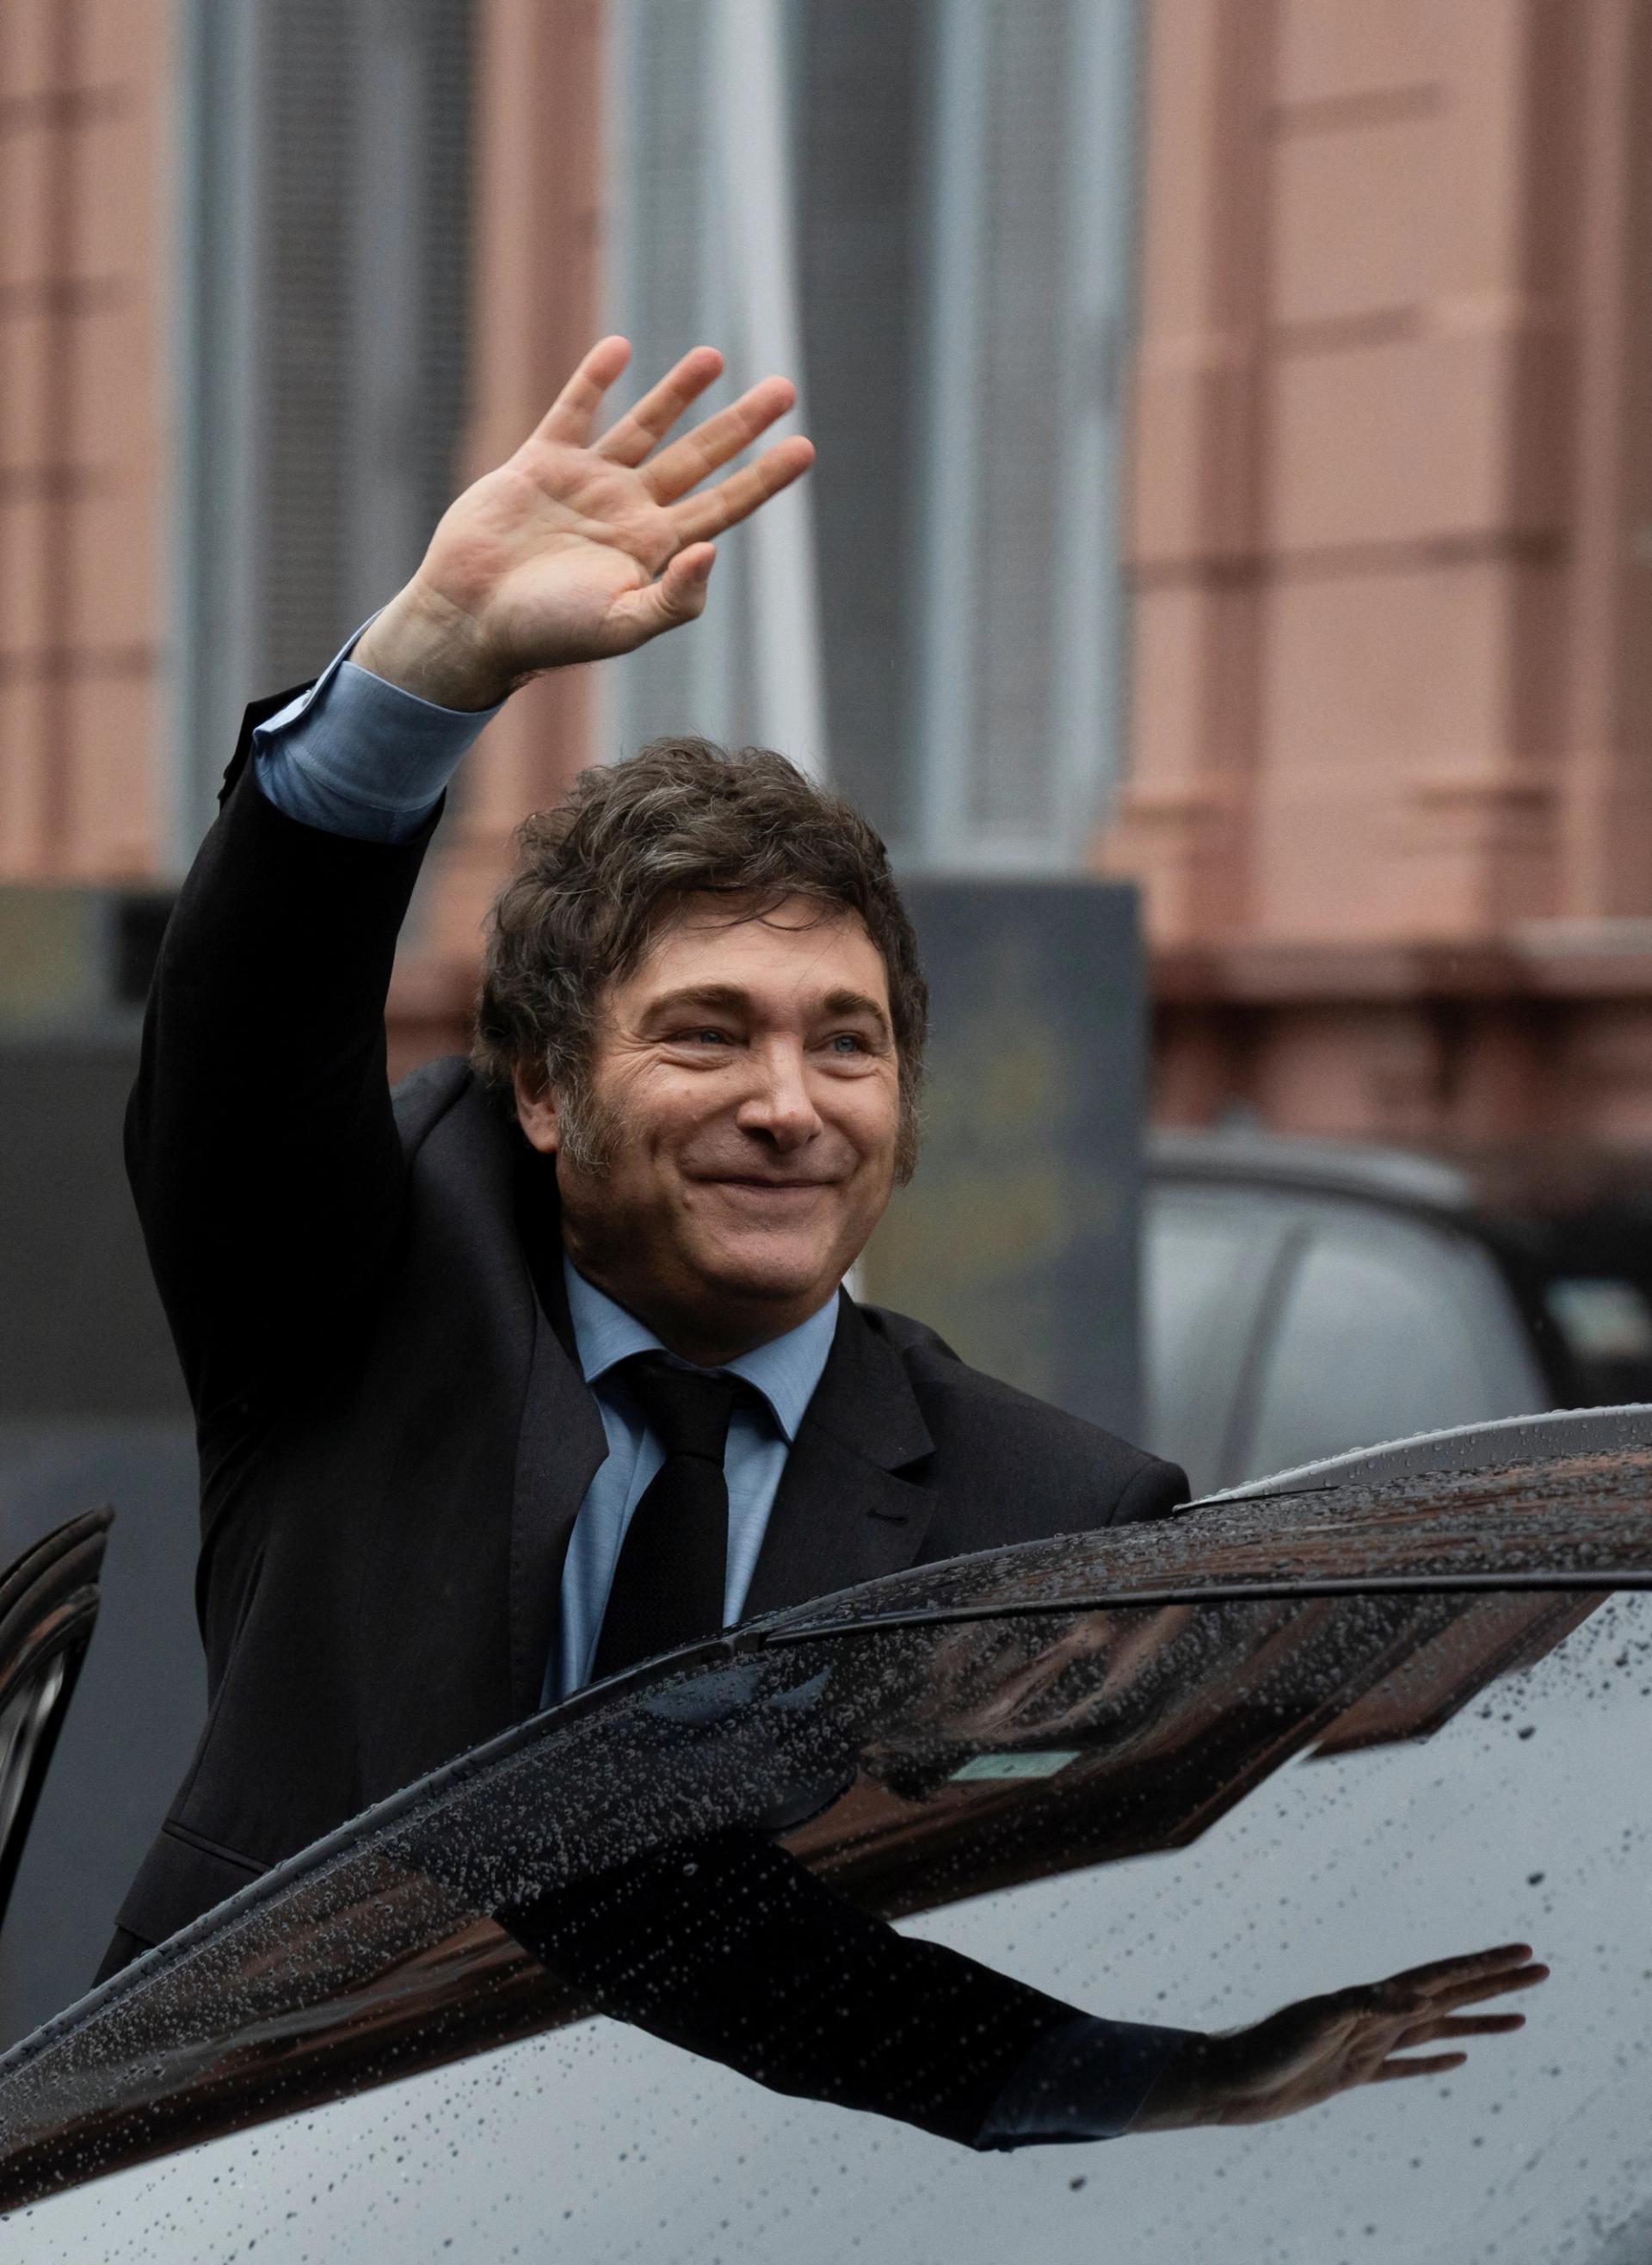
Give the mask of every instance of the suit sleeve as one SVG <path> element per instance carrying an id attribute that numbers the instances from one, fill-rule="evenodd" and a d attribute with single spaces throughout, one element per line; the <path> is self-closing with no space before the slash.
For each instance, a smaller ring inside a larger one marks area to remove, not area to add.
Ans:
<path id="1" fill-rule="evenodd" d="M 1149 1459 L 1122 1490 L 1108 1524 L 1114 1525 L 1155 1520 L 1173 1516 L 1190 1500 L 1190 1482 L 1181 1468 L 1155 1457 Z"/>
<path id="2" fill-rule="evenodd" d="M 252 728 L 290 695 L 250 710 L 221 811 L 188 875 L 164 936 L 146 1014 L 140 1069 L 127 1115 L 127 1162 L 147 1247 L 199 1419 L 205 1424 L 222 1404 L 263 1400 L 343 1343 L 396 1248 L 405 1171 L 387 1084 L 383 1013 L 398 932 L 438 812 L 408 843 L 388 845 L 348 839 L 287 818 L 261 794 L 245 763 Z"/>

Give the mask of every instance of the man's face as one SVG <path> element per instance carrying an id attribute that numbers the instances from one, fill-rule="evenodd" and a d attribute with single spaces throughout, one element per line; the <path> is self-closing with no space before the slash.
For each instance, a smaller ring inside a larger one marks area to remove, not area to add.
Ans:
<path id="1" fill-rule="evenodd" d="M 603 1155 L 594 1167 L 563 1152 L 557 1098 L 517 1093 L 518 1114 L 529 1140 L 544 1153 L 557 1153 L 565 1245 L 575 1264 L 688 1358 L 717 1362 L 786 1331 L 822 1305 L 862 1247 L 889 1199 L 896 1170 L 900 1096 L 884 965 L 859 917 L 796 898 L 761 917 L 735 918 L 726 899 L 697 897 L 659 937 L 637 969 L 604 992 L 591 1084 Z"/>

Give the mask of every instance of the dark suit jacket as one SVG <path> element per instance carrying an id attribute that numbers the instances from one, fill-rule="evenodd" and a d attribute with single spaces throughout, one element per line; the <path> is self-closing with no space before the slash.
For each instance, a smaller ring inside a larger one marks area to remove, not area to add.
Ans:
<path id="1" fill-rule="evenodd" d="M 197 1604 L 209 1665 L 209 1719 L 169 1816 L 119 1915 L 132 1937 L 152 1943 L 365 1806 L 535 1710 L 555 1625 L 559 1577 L 572 1520 L 606 1446 L 597 1408 L 536 1292 L 528 1254 L 555 1199 L 509 1109 L 458 1060 L 436 1061 L 387 1090 L 382 1016 L 397 934 L 433 826 L 406 847 L 362 843 L 304 827 L 274 809 L 244 775 L 250 729 L 280 701 L 250 710 L 220 815 L 187 879 L 161 951 L 128 1123 L 128 1164 L 142 1227 L 199 1420 L 202 1532 Z M 755 1614 L 925 1561 L 1167 1512 L 1187 1493 L 1181 1471 L 967 1367 L 920 1323 L 842 1299 L 830 1358 L 788 1463 L 747 1603 Z"/>

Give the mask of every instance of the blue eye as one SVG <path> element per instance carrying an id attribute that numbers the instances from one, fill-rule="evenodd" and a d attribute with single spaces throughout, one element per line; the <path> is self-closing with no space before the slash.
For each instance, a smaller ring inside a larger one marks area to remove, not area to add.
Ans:
<path id="1" fill-rule="evenodd" d="M 829 1043 L 833 1049 L 840 1052 L 847 1050 L 856 1054 L 863 1050 L 863 1042 L 852 1033 L 840 1033 L 834 1035 Z"/>

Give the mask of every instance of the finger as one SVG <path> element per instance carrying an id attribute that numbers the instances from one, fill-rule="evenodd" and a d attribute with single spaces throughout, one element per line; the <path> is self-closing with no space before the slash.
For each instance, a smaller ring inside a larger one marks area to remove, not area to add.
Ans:
<path id="1" fill-rule="evenodd" d="M 596 453 L 611 461 L 632 467 L 639 464 L 691 404 L 703 393 L 723 371 L 724 357 L 713 347 L 702 346 L 694 348 L 596 443 Z"/>
<path id="2" fill-rule="evenodd" d="M 653 498 L 663 505 L 673 502 L 733 458 L 796 404 L 797 389 L 789 380 L 778 376 L 767 378 L 744 393 L 739 399 L 673 443 L 643 470 L 643 478 Z"/>
<path id="3" fill-rule="evenodd" d="M 1524 2028 L 1526 2018 L 1522 2013 L 1474 2017 L 1450 2016 L 1415 2024 L 1404 2029 L 1391 2050 L 1408 2049 L 1415 2045 L 1450 2038 L 1504 2034 Z"/>
<path id="4" fill-rule="evenodd" d="M 1548 1967 L 1533 1963 L 1459 1981 L 1450 1986 L 1437 1980 L 1431 1988 L 1406 1985 L 1401 1977 L 1341 1994 L 1336 2001 L 1341 2009 L 1391 2019 L 1431 2019 L 1461 2006 L 1536 1986 L 1549 1976 Z"/>
<path id="5" fill-rule="evenodd" d="M 621 597 L 610 610 L 608 621 L 615 637 L 614 651 L 629 651 L 668 630 L 696 618 L 704 608 L 709 580 L 716 554 L 712 544 L 702 542 L 675 554 L 657 582 Z"/>
<path id="6" fill-rule="evenodd" d="M 1408 2060 L 1392 2060 L 1382 2063 L 1368 2080 L 1379 2082 L 1447 2072 L 1465 2065 L 1467 2057 L 1465 2053 L 1454 2052 L 1423 2057 Z"/>
<path id="7" fill-rule="evenodd" d="M 1476 1981 L 1466 1981 L 1451 1988 L 1438 1988 L 1424 1995 L 1429 2010 L 1435 2012 L 1448 2011 L 1459 2005 L 1469 2004 L 1512 1992 L 1533 1988 L 1548 1977 L 1550 1970 L 1546 1964 L 1534 1963 Z"/>
<path id="8" fill-rule="evenodd" d="M 628 340 L 612 334 L 600 340 L 588 351 L 536 429 L 533 438 L 584 446 L 589 440 L 595 415 L 606 393 L 626 367 L 631 352 Z"/>
<path id="9" fill-rule="evenodd" d="M 814 445 L 800 435 L 775 444 L 756 461 L 700 496 L 690 498 L 673 508 L 670 517 L 680 543 L 703 541 L 741 521 L 806 471 L 814 460 Z"/>
<path id="10" fill-rule="evenodd" d="M 1474 1954 L 1444 1959 L 1404 1970 L 1386 1978 L 1394 1985 L 1430 1989 L 1509 1968 L 1518 1968 L 1533 1957 L 1531 1945 L 1515 1942 Z"/>

